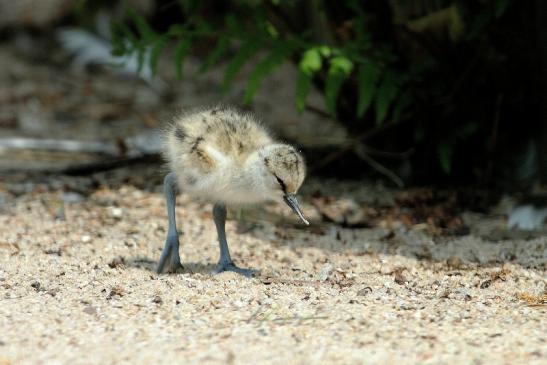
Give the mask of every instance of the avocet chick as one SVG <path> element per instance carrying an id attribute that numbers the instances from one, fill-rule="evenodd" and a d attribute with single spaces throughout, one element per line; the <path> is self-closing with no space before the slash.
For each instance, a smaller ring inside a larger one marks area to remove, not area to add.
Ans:
<path id="1" fill-rule="evenodd" d="M 269 200 L 284 202 L 296 213 L 305 224 L 309 224 L 302 214 L 297 201 L 296 194 L 305 177 L 305 163 L 300 153 L 292 146 L 274 141 L 252 114 L 241 112 L 233 108 L 221 106 L 197 111 L 179 116 L 172 122 L 164 132 L 165 148 L 164 153 L 171 171 L 164 179 L 164 192 L 166 197 L 168 218 L 168 231 L 166 240 L 157 270 L 159 274 L 165 271 L 172 272 L 182 267 L 179 254 L 179 243 L 175 220 L 175 199 L 177 191 L 184 191 L 191 195 L 213 203 L 213 216 L 217 231 L 220 250 L 220 258 L 218 264 L 213 272 L 233 271 L 246 276 L 251 276 L 251 270 L 237 267 L 231 259 L 225 234 L 226 204 L 238 205 L 259 203 Z"/>

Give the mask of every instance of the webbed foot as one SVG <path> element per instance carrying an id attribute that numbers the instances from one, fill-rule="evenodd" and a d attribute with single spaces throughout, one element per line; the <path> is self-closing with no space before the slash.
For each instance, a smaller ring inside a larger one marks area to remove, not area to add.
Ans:
<path id="1" fill-rule="evenodd" d="M 257 272 L 254 270 L 241 268 L 237 266 L 232 262 L 231 261 L 229 262 L 219 262 L 215 268 L 212 272 L 214 274 L 218 274 L 227 271 L 231 271 L 246 277 L 251 278 Z"/>

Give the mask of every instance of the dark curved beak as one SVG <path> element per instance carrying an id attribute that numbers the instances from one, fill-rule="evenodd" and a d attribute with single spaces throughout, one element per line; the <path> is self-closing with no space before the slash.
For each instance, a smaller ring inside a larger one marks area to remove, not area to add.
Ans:
<path id="1" fill-rule="evenodd" d="M 300 209 L 296 196 L 293 194 L 285 194 L 283 198 L 285 202 L 300 218 L 306 225 L 309 225 L 309 223 L 304 217 Z"/>

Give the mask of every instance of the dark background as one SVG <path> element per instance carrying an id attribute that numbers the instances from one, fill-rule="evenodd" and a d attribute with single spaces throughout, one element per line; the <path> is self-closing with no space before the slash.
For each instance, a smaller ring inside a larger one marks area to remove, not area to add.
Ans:
<path id="1" fill-rule="evenodd" d="M 507 0 L 422 1 L 179 1 L 79 2 L 53 1 L 32 2 L 2 3 L 0 21 L 2 46 L 16 59 L 36 67 L 51 67 L 52 72 L 62 73 L 79 61 L 88 77 L 109 72 L 109 66 L 96 66 L 98 57 L 83 62 L 75 48 L 61 46 L 59 32 L 69 27 L 88 32 L 113 48 L 108 51 L 117 56 L 133 55 L 138 67 L 124 73 L 126 78 L 140 73 L 152 96 L 144 97 L 145 102 L 155 99 L 156 110 L 139 113 L 140 122 L 146 123 L 146 113 L 150 113 L 148 127 L 160 126 L 164 111 L 194 103 L 186 96 L 181 99 L 181 89 L 193 81 L 194 74 L 208 72 L 219 76 L 209 84 L 212 97 L 205 100 L 228 101 L 261 114 L 265 112 L 255 98 L 257 92 L 264 93 L 263 80 L 284 72 L 280 65 L 296 65 L 296 75 L 281 80 L 297 90 L 284 101 L 282 109 L 299 110 L 319 121 L 328 120 L 345 133 L 345 142 L 303 144 L 281 126 L 274 126 L 283 137 L 302 146 L 314 174 L 350 178 L 374 177 L 395 185 L 433 184 L 444 186 L 465 185 L 516 192 L 528 190 L 546 180 L 547 15 L 546 6 L 541 0 L 523 2 Z M 72 109 L 55 112 L 52 123 L 63 127 L 24 128 L 20 110 L 29 107 L 26 103 L 13 113 L 13 104 L 22 100 L 11 92 L 34 76 L 17 74 L 10 64 L 3 66 L 5 72 L 1 127 L 3 136 L 86 139 L 90 134 L 80 131 L 66 120 L 78 119 Z M 102 142 L 115 135 L 116 153 L 102 155 L 103 162 L 150 154 L 139 150 L 133 153 L 126 140 L 132 129 L 131 119 L 114 125 L 107 120 L 119 118 L 119 105 L 127 102 L 105 97 L 100 107 L 108 109 L 108 99 L 116 111 L 99 112 L 94 134 Z M 146 72 L 159 74 L 166 84 L 146 83 Z M 132 100 L 134 111 L 144 107 L 142 100 Z M 197 66 L 191 70 L 181 66 L 190 60 Z M 87 113 L 88 123 L 92 123 L 92 113 Z"/>

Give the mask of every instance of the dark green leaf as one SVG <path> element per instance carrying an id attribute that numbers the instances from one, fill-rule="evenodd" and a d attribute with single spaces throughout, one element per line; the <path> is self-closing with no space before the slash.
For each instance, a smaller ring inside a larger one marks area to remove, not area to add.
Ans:
<path id="1" fill-rule="evenodd" d="M 144 42 L 150 42 L 159 35 L 148 25 L 147 21 L 133 10 L 129 8 L 127 11 L 128 15 L 134 23 L 136 27 L 140 37 Z"/>
<path id="2" fill-rule="evenodd" d="M 140 74 L 142 70 L 144 64 L 145 54 L 145 49 L 141 46 L 137 46 L 134 50 L 137 54 L 137 74 Z"/>
<path id="3" fill-rule="evenodd" d="M 377 83 L 381 74 L 379 67 L 371 62 L 366 62 L 360 66 L 358 73 L 358 94 L 357 117 L 362 118 L 368 109 L 371 104 L 377 87 Z"/>
<path id="4" fill-rule="evenodd" d="M 199 15 L 194 16 L 194 21 L 189 24 L 195 25 L 194 26 L 196 31 L 206 34 L 211 34 L 215 32 L 215 27 L 206 20 L 206 19 Z"/>
<path id="5" fill-rule="evenodd" d="M 388 70 L 384 74 L 377 91 L 375 99 L 376 123 L 377 125 L 382 124 L 386 118 L 390 107 L 392 103 L 397 95 L 399 89 L 396 75 L 392 72 Z"/>
<path id="6" fill-rule="evenodd" d="M 150 69 L 152 73 L 152 75 L 155 75 L 157 71 L 157 65 L 159 57 L 167 41 L 164 37 L 162 37 L 153 45 L 150 51 Z"/>
<path id="7" fill-rule="evenodd" d="M 129 52 L 123 30 L 119 23 L 112 23 L 112 35 L 111 39 L 112 47 L 111 54 L 115 56 L 122 56 Z"/>
<path id="8" fill-rule="evenodd" d="M 307 74 L 299 67 L 296 85 L 296 106 L 298 111 L 301 112 L 305 109 L 306 100 L 311 86 L 312 76 Z"/>
<path id="9" fill-rule="evenodd" d="M 269 21 L 267 21 L 265 25 L 266 31 L 269 36 L 273 38 L 278 38 L 279 36 L 279 32 L 273 24 Z"/>
<path id="10" fill-rule="evenodd" d="M 131 46 L 135 45 L 139 43 L 139 41 L 133 32 L 126 23 L 114 23 L 114 27 L 113 29 L 115 32 L 124 43 L 125 44 L 129 43 Z M 129 49 L 128 52 L 130 51 Z"/>
<path id="11" fill-rule="evenodd" d="M 344 82 L 349 76 L 353 68 L 353 63 L 347 58 L 343 56 L 338 56 L 331 59 L 325 85 L 325 95 L 327 110 L 334 116 L 336 116 L 336 107 L 339 93 Z"/>
<path id="12" fill-rule="evenodd" d="M 247 104 L 251 102 L 259 87 L 264 77 L 271 73 L 274 69 L 282 64 L 286 60 L 290 53 L 289 49 L 282 47 L 277 47 L 258 64 L 251 74 L 247 84 L 246 91 L 244 97 L 244 103 Z"/>
<path id="13" fill-rule="evenodd" d="M 175 24 L 171 25 L 166 33 L 166 35 L 173 37 L 181 37 L 183 36 L 185 31 L 186 31 L 186 26 L 184 25 L 178 24 Z"/>
<path id="14" fill-rule="evenodd" d="M 449 174 L 451 170 L 452 154 L 453 152 L 452 145 L 449 144 L 445 142 L 444 143 L 440 143 L 437 147 L 437 151 L 440 165 L 444 173 Z"/>
<path id="15" fill-rule="evenodd" d="M 192 43 L 192 39 L 190 37 L 186 37 L 181 40 L 176 47 L 174 61 L 176 70 L 177 78 L 182 78 L 183 74 L 183 63 L 184 59 L 188 52 Z"/>
<path id="16" fill-rule="evenodd" d="M 208 70 L 213 66 L 216 65 L 225 53 L 230 45 L 229 38 L 220 38 L 215 47 L 207 56 L 205 60 L 202 63 L 200 67 L 200 72 L 204 72 Z"/>
<path id="17" fill-rule="evenodd" d="M 256 41 L 252 40 L 248 41 L 242 45 L 236 54 L 228 64 L 225 71 L 223 85 L 223 90 L 226 91 L 237 75 L 240 70 L 247 61 L 257 52 L 261 45 Z"/>
<path id="18" fill-rule="evenodd" d="M 243 27 L 242 29 L 241 23 L 233 13 L 228 13 L 225 17 L 225 26 L 228 33 L 237 36 L 241 36 L 243 32 Z"/>

